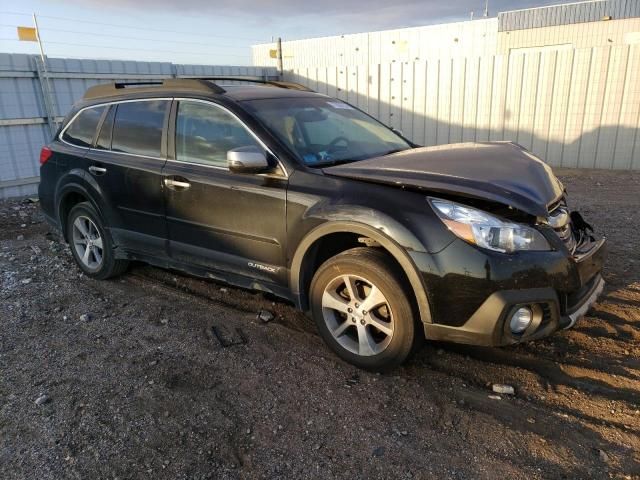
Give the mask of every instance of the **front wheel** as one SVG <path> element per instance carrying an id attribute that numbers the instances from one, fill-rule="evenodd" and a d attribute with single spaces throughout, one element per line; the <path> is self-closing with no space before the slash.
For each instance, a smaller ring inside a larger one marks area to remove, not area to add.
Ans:
<path id="1" fill-rule="evenodd" d="M 385 370 L 395 367 L 407 359 L 417 342 L 418 333 L 410 299 L 407 294 L 407 285 L 397 267 L 385 252 L 372 248 L 356 248 L 342 253 L 328 260 L 318 269 L 311 283 L 310 296 L 312 314 L 321 335 L 330 348 L 343 359 L 361 368 L 372 370 Z"/>

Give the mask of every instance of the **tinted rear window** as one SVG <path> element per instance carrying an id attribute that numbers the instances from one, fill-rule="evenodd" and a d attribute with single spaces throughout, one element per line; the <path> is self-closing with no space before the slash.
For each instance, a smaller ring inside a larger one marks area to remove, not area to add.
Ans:
<path id="1" fill-rule="evenodd" d="M 130 102 L 118 104 L 115 116 L 115 122 L 113 129 L 111 147 L 113 151 L 157 157 L 161 156 L 161 146 L 163 126 L 168 103 L 165 99 L 150 101 Z"/>
<path id="2" fill-rule="evenodd" d="M 103 106 L 84 109 L 77 117 L 76 117 L 66 129 L 62 136 L 65 141 L 78 146 L 87 147 L 91 147 L 98 124 L 105 107 Z"/>

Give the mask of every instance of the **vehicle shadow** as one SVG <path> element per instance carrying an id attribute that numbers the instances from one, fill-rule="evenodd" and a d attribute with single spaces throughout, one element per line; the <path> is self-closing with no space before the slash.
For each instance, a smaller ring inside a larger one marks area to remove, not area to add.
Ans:
<path id="1" fill-rule="evenodd" d="M 601 396 L 611 400 L 627 402 L 630 406 L 640 403 L 640 391 L 612 385 L 604 381 L 584 376 L 576 376 L 569 374 L 563 370 L 562 365 L 540 356 L 531 356 L 520 354 L 513 347 L 493 348 L 450 344 L 445 347 L 449 350 L 485 363 L 524 369 L 537 375 L 546 390 L 558 391 L 559 386 L 569 387 L 587 393 Z M 593 369 L 593 364 L 587 367 Z"/>
<path id="2" fill-rule="evenodd" d="M 596 473 L 599 467 L 606 471 L 610 465 L 602 465 L 599 458 L 600 451 L 606 452 L 619 469 L 627 475 L 637 475 L 640 471 L 640 461 L 635 450 L 621 442 L 612 441 L 596 429 L 596 425 L 602 426 L 602 421 L 575 409 L 549 404 L 544 402 L 496 400 L 491 398 L 485 393 L 469 389 L 456 389 L 454 394 L 458 402 L 463 401 L 465 407 L 494 418 L 510 429 L 518 432 L 533 442 L 537 436 L 539 442 L 555 446 L 562 451 L 562 455 L 570 460 L 572 466 L 570 470 L 547 460 L 547 465 L 563 470 L 565 478 L 598 478 L 605 473 Z M 606 428 L 614 427 L 624 432 L 624 435 L 637 435 L 638 431 L 627 431 L 624 424 L 617 422 L 607 422 Z M 540 462 L 541 458 L 536 458 L 536 462 Z"/>

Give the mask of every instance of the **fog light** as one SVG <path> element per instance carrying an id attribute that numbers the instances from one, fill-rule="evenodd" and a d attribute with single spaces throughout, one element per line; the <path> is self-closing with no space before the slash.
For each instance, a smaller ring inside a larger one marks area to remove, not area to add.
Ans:
<path id="1" fill-rule="evenodd" d="M 532 310 L 527 307 L 522 307 L 515 311 L 511 318 L 510 323 L 510 328 L 513 334 L 519 334 L 523 332 L 528 328 L 531 323 L 533 317 Z"/>

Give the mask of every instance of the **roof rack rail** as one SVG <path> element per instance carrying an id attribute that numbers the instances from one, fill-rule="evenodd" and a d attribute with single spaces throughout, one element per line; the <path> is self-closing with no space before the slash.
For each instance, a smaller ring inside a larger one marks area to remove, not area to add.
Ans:
<path id="1" fill-rule="evenodd" d="M 255 83 L 281 88 L 312 92 L 312 90 L 305 86 L 297 83 L 291 82 L 241 77 L 225 76 L 215 76 L 211 77 L 201 77 L 171 78 L 154 81 L 120 82 L 96 85 L 87 89 L 83 97 L 84 100 L 118 96 L 127 93 L 126 90 L 135 90 L 136 93 L 153 93 L 158 92 L 158 88 L 162 88 L 192 93 L 221 94 L 225 93 L 225 89 L 215 83 L 217 81 L 233 81 Z"/>
<path id="2" fill-rule="evenodd" d="M 313 92 L 315 91 L 301 84 L 293 82 L 274 80 L 260 79 L 253 77 L 253 78 L 229 76 L 201 76 L 196 77 L 186 77 L 190 79 L 196 79 L 215 82 L 216 81 L 233 81 L 263 84 L 280 88 L 291 89 L 303 91 Z"/>
<path id="3" fill-rule="evenodd" d="M 198 78 L 171 78 L 163 80 L 151 81 L 129 82 L 118 82 L 98 85 L 88 88 L 83 97 L 84 100 L 116 96 L 128 93 L 127 90 L 134 90 L 138 93 L 150 93 L 157 92 L 159 87 L 163 88 L 188 92 L 222 94 L 225 90 L 213 82 Z"/>

